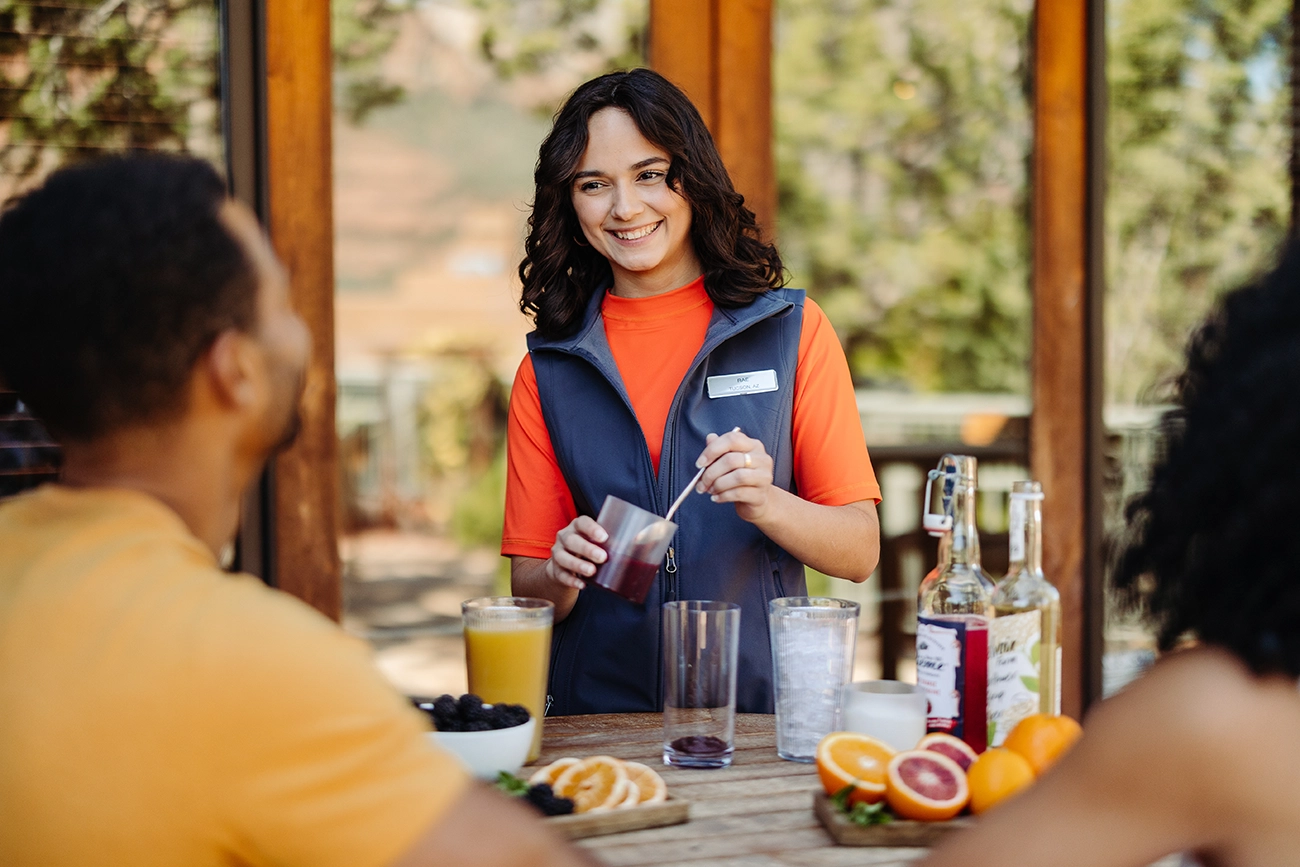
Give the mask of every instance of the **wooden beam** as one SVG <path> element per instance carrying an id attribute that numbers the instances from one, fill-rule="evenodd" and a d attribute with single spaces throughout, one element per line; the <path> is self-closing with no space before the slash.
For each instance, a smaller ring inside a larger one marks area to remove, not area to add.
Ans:
<path id="1" fill-rule="evenodd" d="M 300 437 L 293 447 L 275 459 L 273 476 L 275 584 L 337 620 L 341 611 L 340 568 L 337 543 L 337 442 L 335 422 L 333 233 L 331 143 L 331 57 L 329 4 L 315 0 L 278 0 L 265 4 L 268 225 L 272 242 L 290 272 L 292 302 L 312 331 L 312 357 L 308 371 Z"/>
<path id="2" fill-rule="evenodd" d="M 714 0 L 717 7 L 715 91 L 717 108 L 714 134 L 722 157 L 736 187 L 745 197 L 747 206 L 756 213 L 760 227 L 769 238 L 775 233 L 777 194 L 773 144 L 772 41 L 773 0 Z"/>
<path id="3" fill-rule="evenodd" d="M 768 236 L 773 233 L 776 217 L 776 184 L 773 142 L 772 93 L 772 0 L 650 0 L 650 66 L 683 89 L 699 109 L 716 142 L 730 176 Z"/>
<path id="4" fill-rule="evenodd" d="M 1088 203 L 1087 44 L 1089 0 L 1053 0 L 1037 3 L 1034 59 L 1033 252 L 1033 410 L 1030 427 L 1031 473 L 1042 482 L 1045 494 L 1044 571 L 1061 593 L 1063 614 L 1062 711 L 1078 718 L 1086 705 L 1090 650 L 1086 562 L 1088 549 L 1091 424 L 1090 397 L 1095 393 L 1091 380 L 1088 261 Z"/>
<path id="5" fill-rule="evenodd" d="M 715 129 L 716 93 L 714 88 L 715 48 L 715 27 L 714 0 L 651 0 L 649 28 L 649 65 L 682 89 L 694 104 L 711 130 Z"/>

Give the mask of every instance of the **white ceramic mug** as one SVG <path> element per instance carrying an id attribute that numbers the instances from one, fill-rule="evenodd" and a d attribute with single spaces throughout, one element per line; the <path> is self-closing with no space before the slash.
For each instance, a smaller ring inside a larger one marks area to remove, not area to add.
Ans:
<path id="1" fill-rule="evenodd" d="M 913 749 L 926 732 L 927 698 L 919 686 L 898 681 L 881 680 L 855 682 L 845 685 L 843 695 L 843 725 L 845 730 L 867 734 L 900 751 Z"/>

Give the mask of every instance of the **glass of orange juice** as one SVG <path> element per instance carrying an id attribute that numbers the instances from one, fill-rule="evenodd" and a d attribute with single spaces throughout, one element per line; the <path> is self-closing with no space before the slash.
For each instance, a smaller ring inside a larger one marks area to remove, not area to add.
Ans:
<path id="1" fill-rule="evenodd" d="M 554 607 L 550 601 L 523 597 L 481 597 L 462 602 L 462 608 L 469 691 L 481 697 L 485 703 L 520 704 L 527 708 L 536 722 L 533 742 L 527 760 L 534 761 L 540 754 Z"/>

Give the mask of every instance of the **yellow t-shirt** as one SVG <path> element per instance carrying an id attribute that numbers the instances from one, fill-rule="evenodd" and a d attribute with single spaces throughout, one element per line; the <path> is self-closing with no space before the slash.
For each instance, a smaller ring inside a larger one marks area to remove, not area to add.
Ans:
<path id="1" fill-rule="evenodd" d="M 459 796 L 469 781 L 453 758 L 431 747 L 420 715 L 382 680 L 363 645 L 299 601 L 266 588 L 251 577 L 223 574 L 208 551 L 167 507 L 140 492 L 47 486 L 0 505 L 0 863 L 7 867 L 106 864 L 139 865 L 385 865 L 397 857 Z"/>

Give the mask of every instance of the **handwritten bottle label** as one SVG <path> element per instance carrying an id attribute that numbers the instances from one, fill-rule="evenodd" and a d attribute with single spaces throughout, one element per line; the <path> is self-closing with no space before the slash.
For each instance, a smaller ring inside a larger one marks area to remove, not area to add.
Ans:
<path id="1" fill-rule="evenodd" d="M 988 685 L 988 737 L 990 746 L 1000 746 L 1014 726 L 1023 718 L 1040 711 L 1040 664 L 1042 624 L 1041 611 L 1029 612 L 996 617 L 990 626 Z"/>
<path id="2" fill-rule="evenodd" d="M 919 617 L 917 629 L 917 681 L 928 698 L 927 732 L 945 732 L 963 739 L 978 752 L 982 752 L 986 745 L 985 708 L 987 681 L 988 626 L 984 618 L 944 619 Z"/>

